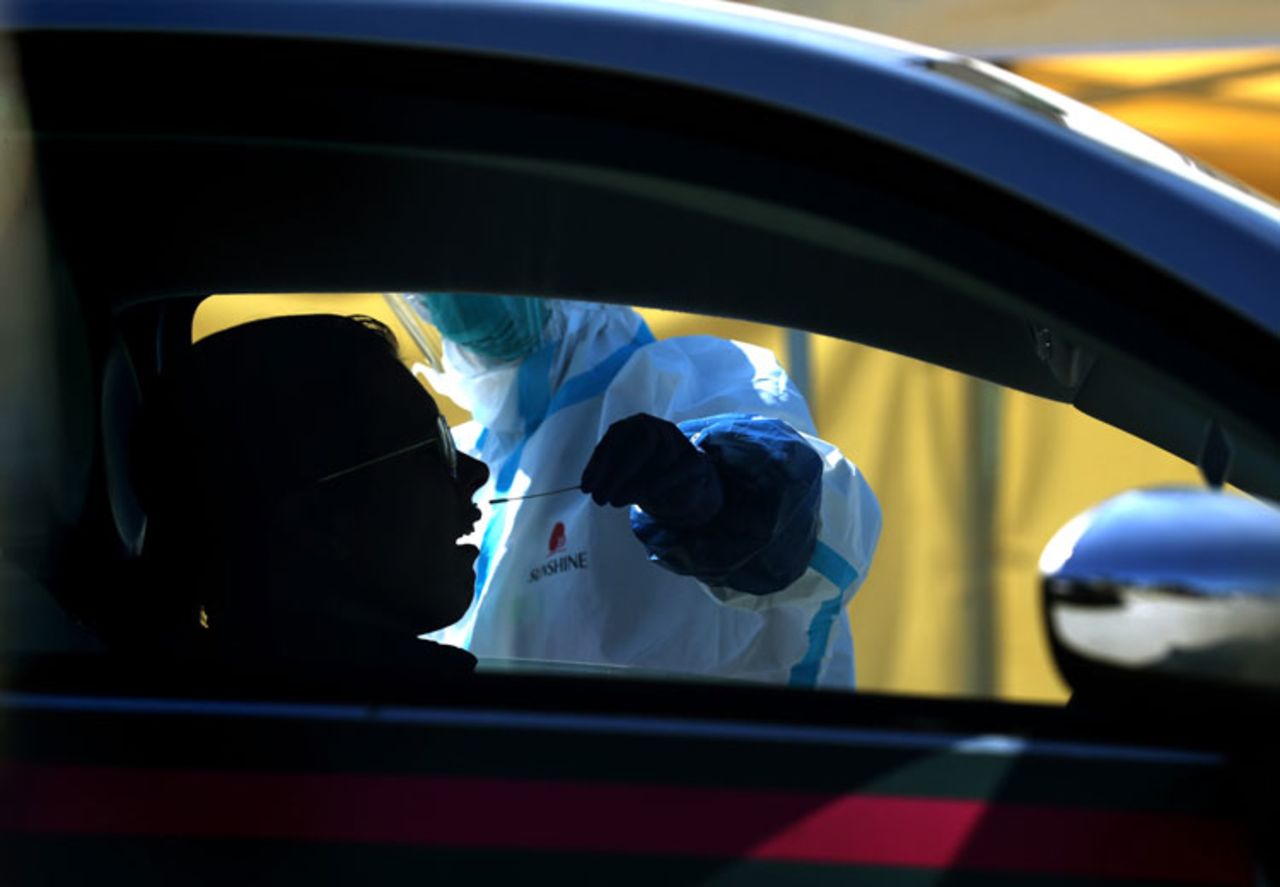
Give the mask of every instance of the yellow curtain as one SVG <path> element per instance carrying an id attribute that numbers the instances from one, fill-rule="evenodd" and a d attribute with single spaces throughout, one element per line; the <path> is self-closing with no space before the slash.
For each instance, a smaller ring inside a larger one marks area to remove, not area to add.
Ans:
<path id="1" fill-rule="evenodd" d="M 1267 193 L 1280 196 L 1280 48 L 1275 46 L 1211 51 L 1170 51 L 1022 59 L 1009 65 L 1014 72 L 1084 101 Z M 1267 0 L 1272 15 L 1280 19 L 1280 3 Z"/>
<path id="2" fill-rule="evenodd" d="M 1102 48 L 1154 49 L 1164 47 L 1188 47 L 1256 45 L 1265 41 L 1280 43 L 1280 5 L 1273 0 L 1022 0 L 738 0 L 746 4 L 788 12 L 878 32 L 979 57 L 1024 57 L 1033 52 L 1081 53 Z"/>

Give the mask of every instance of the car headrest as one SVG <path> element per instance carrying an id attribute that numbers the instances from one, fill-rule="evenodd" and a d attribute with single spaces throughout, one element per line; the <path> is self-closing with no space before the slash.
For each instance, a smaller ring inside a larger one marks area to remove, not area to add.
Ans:
<path id="1" fill-rule="evenodd" d="M 106 488 L 113 522 L 123 550 L 127 556 L 136 557 L 141 554 L 147 527 L 147 515 L 138 493 L 136 465 L 136 445 L 143 400 L 142 389 L 132 360 L 127 349 L 118 340 L 111 348 L 104 367 L 101 402 L 102 441 Z"/>

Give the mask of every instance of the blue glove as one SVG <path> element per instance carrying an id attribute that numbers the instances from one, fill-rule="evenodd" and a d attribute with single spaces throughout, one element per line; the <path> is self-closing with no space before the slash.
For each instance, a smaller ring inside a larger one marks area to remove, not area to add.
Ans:
<path id="1" fill-rule="evenodd" d="M 632 510 L 631 529 L 649 553 L 649 559 L 678 574 L 692 576 L 705 584 L 761 595 L 783 590 L 804 574 L 817 545 L 823 487 L 824 461 L 802 434 L 781 420 L 746 414 L 719 414 L 681 422 L 678 428 L 714 466 L 723 494 L 720 514 L 706 524 L 692 528 L 663 523 L 646 512 Z"/>
<path id="2" fill-rule="evenodd" d="M 720 477 L 711 459 L 691 443 L 674 423 L 641 412 L 612 424 L 594 451 L 582 475 L 581 487 L 598 505 L 627 506 L 634 504 L 656 520 L 674 527 L 697 527 L 712 521 L 720 512 L 723 502 L 723 491 Z"/>

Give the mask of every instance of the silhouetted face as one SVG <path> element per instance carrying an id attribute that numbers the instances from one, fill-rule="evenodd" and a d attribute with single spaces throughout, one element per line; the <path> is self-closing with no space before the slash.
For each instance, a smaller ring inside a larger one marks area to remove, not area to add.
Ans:
<path id="1" fill-rule="evenodd" d="M 346 602 L 353 622 L 374 622 L 393 631 L 398 625 L 421 633 L 453 623 L 462 616 L 474 596 L 476 547 L 459 545 L 457 539 L 472 532 L 480 514 L 471 498 L 489 476 L 483 463 L 456 452 L 434 402 L 407 371 L 396 365 L 386 380 L 349 405 L 352 422 L 367 422 L 371 434 L 331 463 L 350 462 L 316 482 L 316 500 L 331 531 L 334 553 L 347 572 L 358 578 L 362 593 Z M 375 434 L 372 424 L 382 417 L 395 417 L 395 422 L 380 422 Z"/>
<path id="2" fill-rule="evenodd" d="M 392 344 L 352 320 L 317 315 L 255 322 L 217 334 L 195 345 L 187 384 L 180 390 L 191 414 L 196 444 L 187 473 L 204 484 L 185 509 L 207 515 L 211 569 L 221 576 L 210 621 L 224 636 L 259 637 L 276 646 L 307 635 L 369 641 L 388 634 L 406 639 L 451 624 L 462 616 L 474 595 L 476 549 L 456 542 L 471 531 L 480 514 L 471 499 L 489 475 L 482 463 L 454 452 L 434 401 L 396 357 Z"/>

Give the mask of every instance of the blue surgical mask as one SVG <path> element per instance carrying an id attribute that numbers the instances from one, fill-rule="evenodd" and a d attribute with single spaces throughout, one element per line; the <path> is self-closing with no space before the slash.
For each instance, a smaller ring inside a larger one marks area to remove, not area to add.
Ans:
<path id="1" fill-rule="evenodd" d="M 499 295 L 472 295 L 445 293 L 428 293 L 411 296 L 411 301 L 437 328 L 443 337 L 475 353 L 499 362 L 510 362 L 522 359 L 537 349 L 542 341 L 542 335 L 549 313 L 542 299 Z"/>

